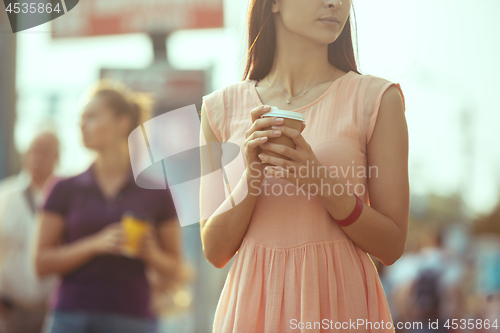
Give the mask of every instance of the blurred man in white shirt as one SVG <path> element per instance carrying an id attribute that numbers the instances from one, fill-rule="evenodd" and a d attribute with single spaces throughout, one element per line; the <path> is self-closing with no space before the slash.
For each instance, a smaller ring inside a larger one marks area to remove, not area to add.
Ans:
<path id="1" fill-rule="evenodd" d="M 0 183 L 0 333 L 40 333 L 43 325 L 49 298 L 56 281 L 54 276 L 42 279 L 37 277 L 31 255 L 36 220 L 35 215 L 54 179 L 53 172 L 59 157 L 59 140 L 53 132 L 42 132 L 36 136 L 29 147 L 22 160 L 23 170 L 16 176 L 10 177 Z"/>

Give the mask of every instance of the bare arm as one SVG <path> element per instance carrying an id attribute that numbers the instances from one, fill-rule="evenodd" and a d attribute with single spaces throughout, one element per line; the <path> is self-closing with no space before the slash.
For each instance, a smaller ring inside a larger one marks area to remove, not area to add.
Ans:
<path id="1" fill-rule="evenodd" d="M 249 194 L 236 206 L 218 215 L 212 215 L 209 219 L 200 222 L 200 229 L 204 255 L 208 261 L 218 268 L 223 268 L 231 259 L 239 248 L 242 241 L 247 230 L 257 197 L 256 195 L 250 195 L 256 190 L 251 186 L 250 181 L 255 180 L 254 186 L 259 187 L 261 179 L 252 179 L 245 174 L 235 188 L 232 195 L 239 193 L 244 193 L 246 185 L 248 188 Z M 220 143 L 209 124 L 207 119 L 205 106 L 203 103 L 201 113 L 201 125 L 207 144 L 211 142 Z M 224 183 L 222 179 L 218 182 L 220 188 L 208 188 L 202 177 L 200 187 L 200 191 L 202 194 L 202 200 L 209 197 L 211 192 L 224 193 L 224 188 L 222 187 Z M 219 151 L 211 152 L 201 149 L 201 166 L 202 170 L 206 170 L 208 164 L 212 157 L 207 154 L 221 156 L 220 145 L 210 145 Z M 217 206 L 231 206 L 231 196 L 223 203 L 216 203 Z M 211 167 L 215 172 L 213 164 Z M 204 216 L 202 208 L 202 216 Z"/>
<path id="2" fill-rule="evenodd" d="M 40 277 L 53 274 L 64 275 L 74 270 L 88 262 L 97 255 L 101 253 L 108 253 L 119 254 L 124 237 L 120 224 L 116 223 L 105 228 L 101 232 L 64 245 L 60 244 L 64 230 L 65 222 L 64 217 L 59 214 L 47 211 L 45 211 L 39 214 L 39 220 L 37 224 L 34 259 L 36 272 Z"/>
<path id="3" fill-rule="evenodd" d="M 368 253 L 379 259 L 386 266 L 393 264 L 403 254 L 407 238 L 409 214 L 408 146 L 408 131 L 403 109 L 402 97 L 397 89 L 392 86 L 384 93 L 381 103 L 377 120 L 372 137 L 367 147 L 368 166 L 375 166 L 378 171 L 374 176 L 368 178 L 368 187 L 370 202 L 370 206 L 364 204 L 362 213 L 356 222 L 346 227 L 342 227 L 343 231 L 349 236 L 351 240 Z M 333 217 L 339 220 L 346 218 L 355 208 L 356 198 L 348 193 L 345 187 L 341 195 L 324 195 L 320 196 L 323 203 Z M 336 184 L 343 184 L 338 178 L 329 178 L 323 180 L 330 182 L 332 187 Z"/>
<path id="4" fill-rule="evenodd" d="M 277 117 L 270 117 L 260 118 L 265 113 L 270 111 L 270 107 L 259 106 L 250 111 L 252 124 L 245 134 L 246 138 L 241 148 L 245 159 L 246 168 L 240 180 L 226 200 L 225 198 L 222 178 L 218 181 L 216 186 L 207 186 L 202 176 L 200 188 L 202 201 L 211 197 L 220 198 L 215 204 L 219 208 L 211 215 L 209 219 L 200 223 L 201 235 L 205 257 L 217 268 L 222 268 L 229 262 L 239 248 L 248 228 L 255 205 L 257 197 L 260 193 L 260 185 L 265 176 L 264 169 L 267 164 L 262 164 L 258 156 L 260 152 L 260 146 L 266 142 L 269 137 L 278 137 L 281 133 L 274 134 L 272 126 L 283 124 L 283 120 L 277 121 Z M 221 156 L 220 145 L 213 145 L 219 150 L 211 153 L 201 149 L 201 170 L 206 170 L 208 166 L 204 164 L 211 164 L 211 171 L 215 171 L 218 166 L 208 155 Z M 202 109 L 202 127 L 207 143 L 213 142 L 220 143 L 210 126 L 206 115 L 206 111 L 203 104 Z M 239 202 L 235 207 L 232 202 Z M 305 129 L 304 123 L 300 132 Z M 203 209 L 200 209 L 204 218 Z"/>

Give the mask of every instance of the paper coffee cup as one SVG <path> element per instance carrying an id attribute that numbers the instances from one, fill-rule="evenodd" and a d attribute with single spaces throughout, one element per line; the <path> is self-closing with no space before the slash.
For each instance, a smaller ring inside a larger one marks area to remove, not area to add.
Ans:
<path id="1" fill-rule="evenodd" d="M 122 218 L 121 222 L 125 232 L 126 241 L 124 245 L 124 254 L 132 257 L 136 257 L 138 255 L 139 243 L 144 234 L 148 231 L 149 222 L 138 218 L 130 213 L 125 213 Z"/>
<path id="2" fill-rule="evenodd" d="M 304 122 L 304 117 L 301 113 L 292 111 L 281 110 L 276 107 L 271 107 L 271 111 L 268 112 L 262 115 L 261 118 L 266 117 L 284 118 L 284 123 L 278 126 L 286 126 L 300 131 Z M 287 136 L 282 134 L 278 137 L 269 137 L 268 142 L 285 145 L 293 149 L 297 148 L 293 140 Z M 261 151 L 267 155 L 282 158 L 287 160 L 291 160 L 289 158 L 280 154 L 261 148 Z M 272 130 L 271 126 L 263 129 L 264 130 Z M 261 161 L 264 163 L 270 164 L 271 163 Z"/>

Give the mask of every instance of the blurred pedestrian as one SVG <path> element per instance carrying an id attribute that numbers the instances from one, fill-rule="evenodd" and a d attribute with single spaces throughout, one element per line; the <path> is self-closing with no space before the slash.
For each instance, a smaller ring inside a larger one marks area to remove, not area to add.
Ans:
<path id="1" fill-rule="evenodd" d="M 52 190 L 44 206 L 41 216 L 36 259 L 36 268 L 39 275 L 59 274 L 62 278 L 48 329 L 49 333 L 128 333 L 156 332 L 157 322 L 151 307 L 151 290 L 147 277 L 147 269 L 152 269 L 164 275 L 176 275 L 180 261 L 180 247 L 179 224 L 170 191 L 166 190 L 147 190 L 137 186 L 132 171 L 127 142 L 130 133 L 146 119 L 151 105 L 143 95 L 133 92 L 124 86 L 110 81 L 102 81 L 92 92 L 81 119 L 81 129 L 84 145 L 97 153 L 96 159 L 86 171 L 76 176 L 59 181 Z M 154 223 L 141 239 L 138 258 L 123 255 L 126 236 L 120 220 L 128 212 Z"/>
<path id="2" fill-rule="evenodd" d="M 417 253 L 418 260 L 416 267 L 416 273 L 412 280 L 407 300 L 409 302 L 408 307 L 411 308 L 411 316 L 407 321 L 423 323 L 422 329 L 414 329 L 409 332 L 444 332 L 447 330 L 444 326 L 445 320 L 441 310 L 446 299 L 444 299 L 446 287 L 443 278 L 448 268 L 446 264 L 446 254 L 443 245 L 446 230 L 443 226 L 433 230 L 428 230 L 422 234 L 421 240 L 422 246 Z M 429 327 L 429 323 L 437 323 L 436 326 Z"/>
<path id="3" fill-rule="evenodd" d="M 44 198 L 45 189 L 50 186 L 54 178 L 53 172 L 59 157 L 59 141 L 55 133 L 43 130 L 36 135 L 26 152 L 22 157 L 22 170 L 18 175 L 5 180 L 0 185 L 0 333 L 41 333 L 49 297 L 55 285 L 56 280 L 54 276 L 40 278 L 36 275 L 31 256 L 36 213 Z"/>

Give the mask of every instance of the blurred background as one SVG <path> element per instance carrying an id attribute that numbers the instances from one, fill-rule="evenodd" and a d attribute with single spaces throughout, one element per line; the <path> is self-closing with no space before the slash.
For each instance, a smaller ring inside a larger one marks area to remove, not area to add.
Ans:
<path id="1" fill-rule="evenodd" d="M 454 319 L 471 322 L 488 319 L 500 326 L 500 155 L 498 129 L 500 122 L 500 108 L 496 99 L 500 90 L 500 44 L 494 42 L 500 33 L 500 23 L 496 19 L 500 9 L 500 2 L 496 0 L 384 1 L 354 0 L 351 15 L 355 29 L 354 41 L 360 73 L 378 76 L 400 83 L 405 96 L 410 149 L 409 164 L 411 197 L 410 230 L 406 253 L 393 266 L 384 266 L 373 257 L 389 300 L 394 322 L 404 322 Z M 227 0 L 143 1 L 85 0 L 56 20 L 13 34 L 5 11 L 0 16 L 0 179 L 18 173 L 20 166 L 19 154 L 26 150 L 36 129 L 45 123 L 56 127 L 61 139 L 61 157 L 57 172 L 58 176 L 69 176 L 85 171 L 94 156 L 82 146 L 78 123 L 82 109 L 82 93 L 100 77 L 109 77 L 123 81 L 133 89 L 154 92 L 158 98 L 155 116 L 193 103 L 200 110 L 202 96 L 241 79 L 245 62 L 247 0 Z M 209 332 L 218 298 L 231 263 L 219 270 L 207 262 L 202 253 L 198 224 L 182 228 L 186 257 L 198 271 L 198 277 L 179 299 L 181 312 L 167 315 L 161 320 L 164 332 Z M 499 328 L 478 328 L 476 324 L 446 330 L 460 332 L 500 332 Z M 421 331 L 408 327 L 398 332 Z"/>

